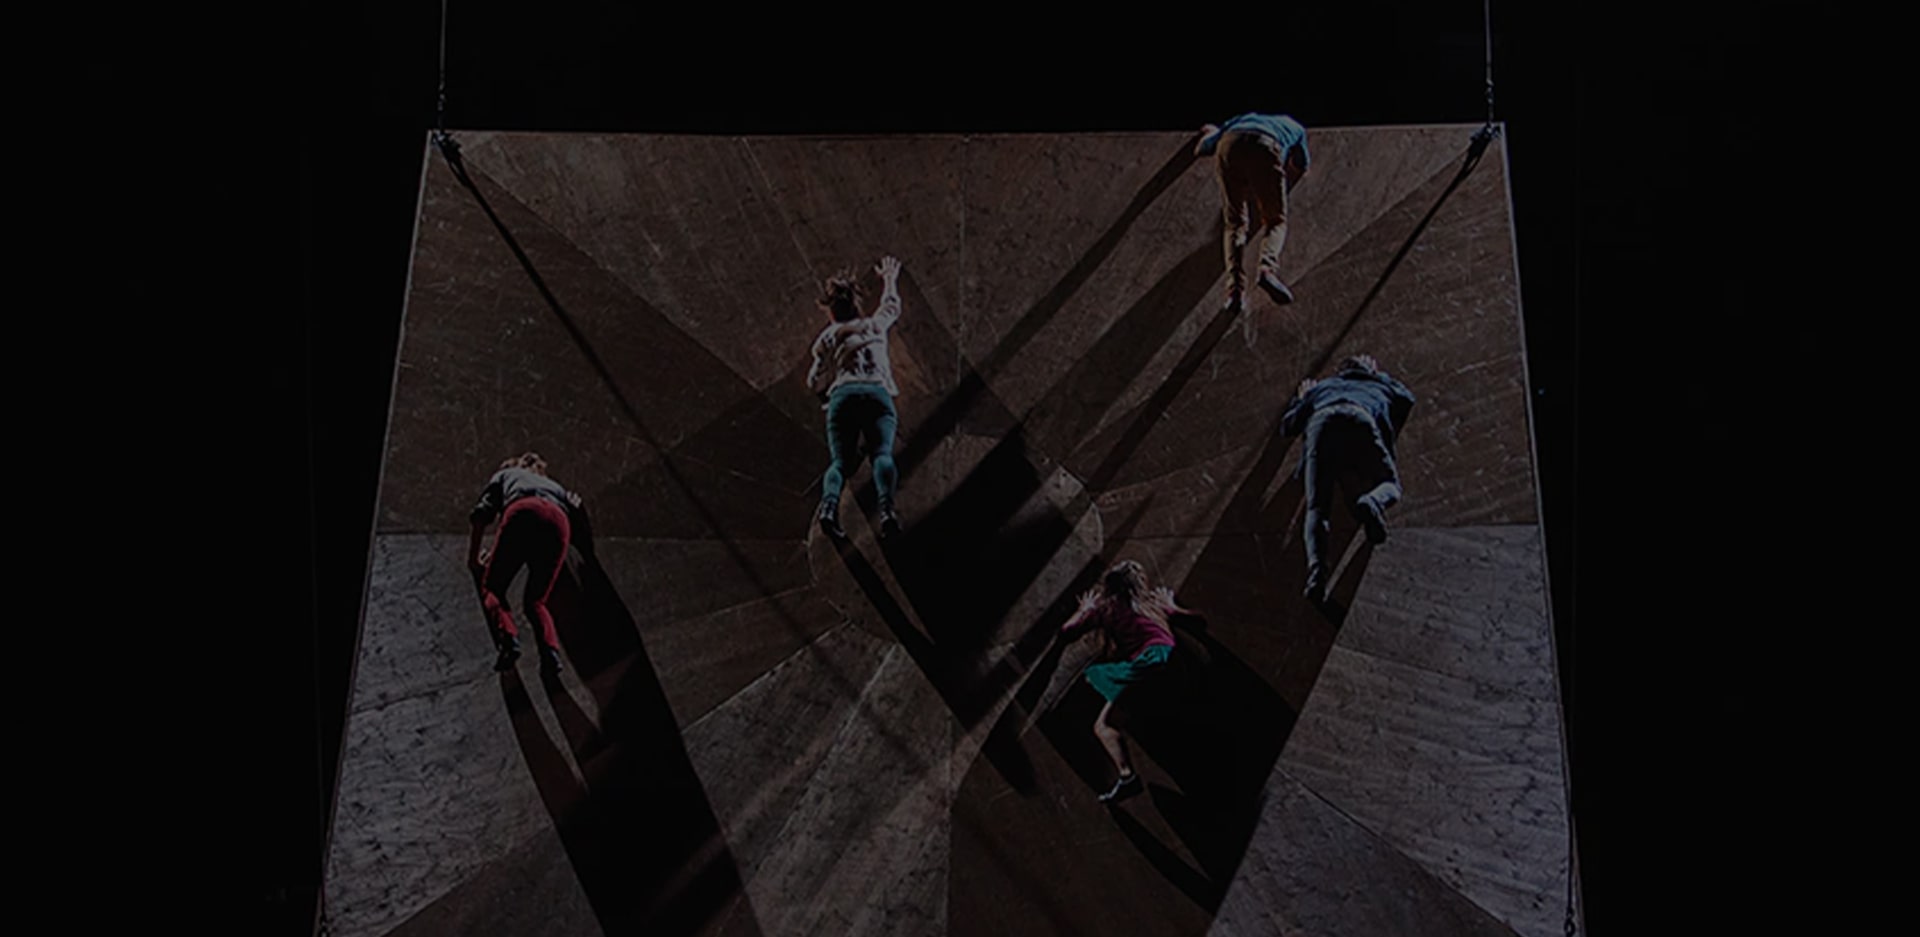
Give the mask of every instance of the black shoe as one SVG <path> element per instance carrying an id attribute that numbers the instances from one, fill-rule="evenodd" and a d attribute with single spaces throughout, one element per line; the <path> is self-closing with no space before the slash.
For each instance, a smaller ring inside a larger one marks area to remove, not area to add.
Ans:
<path id="1" fill-rule="evenodd" d="M 883 539 L 898 535 L 900 531 L 900 522 L 892 506 L 881 506 L 880 535 Z"/>
<path id="2" fill-rule="evenodd" d="M 1325 584 L 1323 580 L 1323 575 L 1317 572 L 1310 572 L 1303 594 L 1308 601 L 1317 606 L 1323 605 L 1326 600 Z"/>
<path id="3" fill-rule="evenodd" d="M 1294 296 L 1290 289 L 1273 274 L 1262 274 L 1259 279 L 1258 284 L 1277 305 L 1287 305 L 1294 302 Z"/>
<path id="4" fill-rule="evenodd" d="M 494 666 L 495 672 L 503 672 L 511 670 L 520 656 L 520 650 L 518 646 L 513 644 L 502 644 Z"/>
<path id="5" fill-rule="evenodd" d="M 1137 772 L 1123 776 L 1117 780 L 1108 791 L 1099 796 L 1098 800 L 1102 803 L 1112 803 L 1138 792 L 1141 785 L 1140 776 Z"/>
<path id="6" fill-rule="evenodd" d="M 1367 540 L 1370 544 L 1379 545 L 1387 539 L 1387 533 L 1383 513 L 1377 504 L 1363 497 L 1355 502 L 1354 509 L 1365 531 Z"/>
<path id="7" fill-rule="evenodd" d="M 823 501 L 817 515 L 819 524 L 822 530 L 835 539 L 845 539 L 847 535 L 837 520 L 837 502 Z"/>
<path id="8" fill-rule="evenodd" d="M 543 676 L 557 676 L 564 670 L 558 649 L 549 647 L 542 647 L 540 653 L 541 660 L 540 671 Z"/>

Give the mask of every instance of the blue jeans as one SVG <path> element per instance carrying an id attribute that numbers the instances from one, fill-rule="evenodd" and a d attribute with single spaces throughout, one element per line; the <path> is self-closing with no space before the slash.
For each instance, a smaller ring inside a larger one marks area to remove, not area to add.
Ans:
<path id="1" fill-rule="evenodd" d="M 891 396 L 883 385 L 875 383 L 850 383 L 833 390 L 826 408 L 827 440 L 832 460 L 822 480 L 822 500 L 838 502 L 847 478 L 857 469 L 862 455 L 870 455 L 880 503 L 884 507 L 892 506 L 897 483 L 897 470 L 893 456 L 897 416 Z M 868 444 L 864 451 L 861 446 L 863 436 Z"/>

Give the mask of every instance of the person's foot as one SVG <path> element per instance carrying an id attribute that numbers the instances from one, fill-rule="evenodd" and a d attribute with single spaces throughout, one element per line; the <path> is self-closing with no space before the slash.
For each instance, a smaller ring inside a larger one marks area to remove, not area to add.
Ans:
<path id="1" fill-rule="evenodd" d="M 1227 294 L 1225 308 L 1240 311 L 1244 311 L 1244 298 L 1243 291 L 1237 288 L 1230 287 Z"/>
<path id="2" fill-rule="evenodd" d="M 823 501 L 818 512 L 818 522 L 822 530 L 835 539 L 845 539 L 847 535 L 837 520 L 837 503 L 830 501 Z"/>
<path id="3" fill-rule="evenodd" d="M 1141 785 L 1140 778 L 1137 772 L 1133 772 L 1121 776 L 1108 791 L 1099 796 L 1098 800 L 1102 803 L 1112 803 L 1138 792 Z"/>
<path id="4" fill-rule="evenodd" d="M 495 672 L 504 672 L 512 669 L 520 656 L 520 650 L 516 645 L 501 644 L 494 668 Z"/>
<path id="5" fill-rule="evenodd" d="M 1367 540 L 1370 544 L 1379 545 L 1387 539 L 1387 533 L 1383 513 L 1377 504 L 1369 498 L 1362 497 L 1355 502 L 1355 511 L 1365 531 Z"/>
<path id="6" fill-rule="evenodd" d="M 896 512 L 891 505 L 882 505 L 880 512 L 880 535 L 883 539 L 892 537 L 900 533 L 900 523 Z"/>
<path id="7" fill-rule="evenodd" d="M 559 651 L 555 648 L 543 646 L 540 651 L 541 658 L 540 671 L 543 676 L 557 676 L 563 671 L 563 667 Z"/>
<path id="8" fill-rule="evenodd" d="M 1326 589 L 1323 575 L 1319 570 L 1309 571 L 1307 582 L 1303 594 L 1308 601 L 1317 606 L 1324 604 L 1326 599 Z"/>
<path id="9" fill-rule="evenodd" d="M 1290 289 L 1272 273 L 1262 273 L 1259 279 L 1259 285 L 1276 305 L 1287 305 L 1294 302 L 1294 295 Z"/>

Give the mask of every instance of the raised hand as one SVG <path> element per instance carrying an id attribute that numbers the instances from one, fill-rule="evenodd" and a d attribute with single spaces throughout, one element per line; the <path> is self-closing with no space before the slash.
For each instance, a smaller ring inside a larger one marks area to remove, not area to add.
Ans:
<path id="1" fill-rule="evenodd" d="M 583 502 L 580 496 L 576 493 L 569 491 L 566 495 L 567 500 L 572 507 L 576 509 L 581 508 Z"/>
<path id="2" fill-rule="evenodd" d="M 1313 378 L 1306 378 L 1300 383 L 1297 393 L 1301 396 L 1306 395 L 1313 387 L 1317 385 L 1317 380 Z"/>
<path id="3" fill-rule="evenodd" d="M 1356 360 L 1365 368 L 1369 371 L 1378 371 L 1377 361 L 1370 355 L 1364 354 L 1355 356 Z"/>
<path id="4" fill-rule="evenodd" d="M 901 269 L 901 263 L 891 255 L 883 257 L 876 268 L 877 272 L 888 282 L 896 280 Z"/>

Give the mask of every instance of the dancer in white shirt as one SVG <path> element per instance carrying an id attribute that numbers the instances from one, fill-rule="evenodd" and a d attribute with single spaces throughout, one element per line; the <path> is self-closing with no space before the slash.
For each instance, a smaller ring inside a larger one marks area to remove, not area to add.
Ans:
<path id="1" fill-rule="evenodd" d="M 879 499 L 881 537 L 890 537 L 900 530 L 894 502 L 899 477 L 892 453 L 898 418 L 892 398 L 898 395 L 888 356 L 888 333 L 902 312 L 897 282 L 901 264 L 891 256 L 883 258 L 876 268 L 885 283 L 880 303 L 870 316 L 861 316 L 858 302 L 862 290 L 849 270 L 827 281 L 818 305 L 832 321 L 813 342 L 808 387 L 825 398 L 827 440 L 832 460 L 822 480 L 822 497 L 816 518 L 824 531 L 837 539 L 847 536 L 838 521 L 838 504 L 848 476 L 857 469 L 862 454 L 870 457 Z"/>

